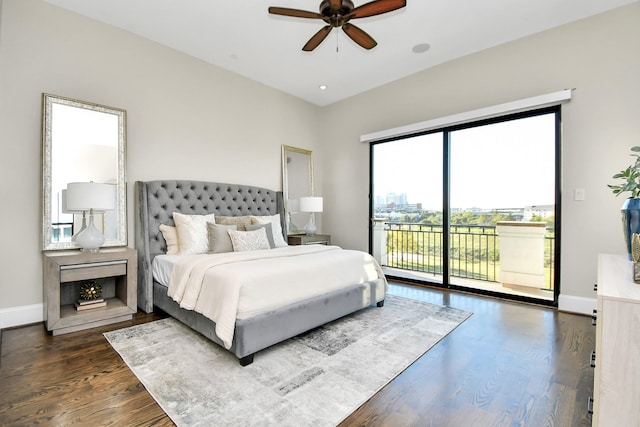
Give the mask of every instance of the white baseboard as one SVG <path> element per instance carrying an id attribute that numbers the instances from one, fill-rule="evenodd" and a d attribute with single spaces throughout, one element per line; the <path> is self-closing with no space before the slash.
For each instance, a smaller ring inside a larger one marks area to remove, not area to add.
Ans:
<path id="1" fill-rule="evenodd" d="M 588 298 L 575 296 L 565 295 L 560 294 L 558 301 L 558 310 L 581 314 L 592 315 L 593 311 L 597 306 L 597 302 L 595 298 Z"/>
<path id="2" fill-rule="evenodd" d="M 32 305 L 17 307 L 6 309 L 0 309 L 0 329 L 40 322 L 44 320 L 44 309 L 43 304 L 34 304 Z M 595 298 L 587 298 L 560 294 L 558 302 L 558 309 L 562 311 L 571 312 L 580 314 L 591 315 L 597 304 Z"/>
<path id="3" fill-rule="evenodd" d="M 0 329 L 40 322 L 44 320 L 44 305 L 41 303 L 32 305 L 4 309 L 0 309 Z"/>

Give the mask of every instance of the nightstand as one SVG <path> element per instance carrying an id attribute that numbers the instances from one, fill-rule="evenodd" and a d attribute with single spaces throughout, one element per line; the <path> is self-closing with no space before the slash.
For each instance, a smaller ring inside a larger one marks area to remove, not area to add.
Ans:
<path id="1" fill-rule="evenodd" d="M 288 235 L 288 245 L 305 245 L 316 244 L 331 245 L 331 239 L 330 235 L 323 235 L 319 234 L 311 235 L 302 234 L 298 235 Z"/>
<path id="2" fill-rule="evenodd" d="M 76 251 L 46 252 L 43 256 L 43 273 L 46 327 L 53 335 L 57 335 L 114 323 L 130 320 L 137 311 L 137 251 L 129 248 L 118 248 L 116 249 L 102 249 L 96 253 L 91 253 Z M 102 297 L 106 302 L 106 306 L 81 310 L 77 310 L 74 304 L 79 298 L 81 286 L 90 281 L 99 283 L 102 288 Z"/>

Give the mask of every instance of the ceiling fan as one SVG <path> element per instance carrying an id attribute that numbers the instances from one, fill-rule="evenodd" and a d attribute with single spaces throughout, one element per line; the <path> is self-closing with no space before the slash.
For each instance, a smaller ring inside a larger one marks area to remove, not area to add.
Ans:
<path id="1" fill-rule="evenodd" d="M 301 18 L 320 19 L 328 24 L 311 37 L 301 50 L 306 51 L 312 51 L 326 38 L 333 28 L 341 27 L 352 40 L 365 49 L 371 49 L 378 44 L 368 33 L 348 22 L 352 19 L 369 17 L 389 12 L 406 6 L 406 0 L 375 0 L 355 8 L 352 0 L 322 0 L 320 4 L 320 13 L 281 7 L 269 7 L 268 11 L 272 14 Z"/>

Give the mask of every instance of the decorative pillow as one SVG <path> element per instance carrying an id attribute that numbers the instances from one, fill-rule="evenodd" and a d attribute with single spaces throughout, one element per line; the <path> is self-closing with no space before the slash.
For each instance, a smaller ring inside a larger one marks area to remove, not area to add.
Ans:
<path id="1" fill-rule="evenodd" d="M 245 226 L 248 224 L 253 224 L 251 216 L 216 216 L 215 223 L 225 225 L 237 225 L 237 230 L 241 231 L 245 231 Z"/>
<path id="2" fill-rule="evenodd" d="M 272 216 L 253 216 L 254 223 L 263 224 L 270 223 L 272 227 L 272 234 L 275 247 L 281 247 L 288 246 L 287 242 L 284 240 L 280 218 L 280 213 Z"/>
<path id="3" fill-rule="evenodd" d="M 271 248 L 275 248 L 275 244 L 273 238 L 272 227 L 271 223 L 266 223 L 268 224 L 249 224 L 245 226 L 247 232 L 248 231 L 253 231 L 264 227 L 266 234 L 270 247 Z"/>
<path id="4" fill-rule="evenodd" d="M 270 249 L 270 248 L 266 233 L 265 228 L 260 228 L 253 231 L 241 231 L 227 230 L 232 242 L 233 248 L 235 252 L 259 250 L 266 249 Z"/>
<path id="5" fill-rule="evenodd" d="M 176 212 L 173 212 L 173 219 L 176 225 L 177 234 L 179 245 L 179 255 L 190 254 L 199 254 L 209 252 L 209 243 L 207 227 L 207 222 L 215 222 L 214 214 L 202 215 L 187 215 Z"/>
<path id="6" fill-rule="evenodd" d="M 159 228 L 165 240 L 167 245 L 167 249 L 166 254 L 172 255 L 179 253 L 179 246 L 176 228 L 172 226 L 161 224 Z"/>
<path id="7" fill-rule="evenodd" d="M 208 222 L 207 224 L 209 243 L 209 253 L 216 253 L 233 252 L 234 250 L 229 234 L 226 232 L 229 230 L 237 230 L 237 225 L 226 225 L 216 224 Z"/>

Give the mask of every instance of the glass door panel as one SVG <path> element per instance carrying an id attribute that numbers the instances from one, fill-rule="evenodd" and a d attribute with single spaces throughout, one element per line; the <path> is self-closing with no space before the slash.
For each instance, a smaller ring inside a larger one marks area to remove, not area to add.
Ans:
<path id="1" fill-rule="evenodd" d="M 430 134 L 413 136 L 409 138 L 373 144 L 371 148 L 372 170 L 373 240 L 372 248 L 374 255 L 393 275 L 442 283 L 443 261 L 442 245 L 443 233 L 443 134 L 439 132 Z"/>
<path id="2" fill-rule="evenodd" d="M 450 205 L 449 253 L 450 283 L 459 286 L 544 299 L 554 300 L 554 279 L 553 268 L 556 179 L 556 116 L 550 113 L 457 130 L 450 133 Z"/>

